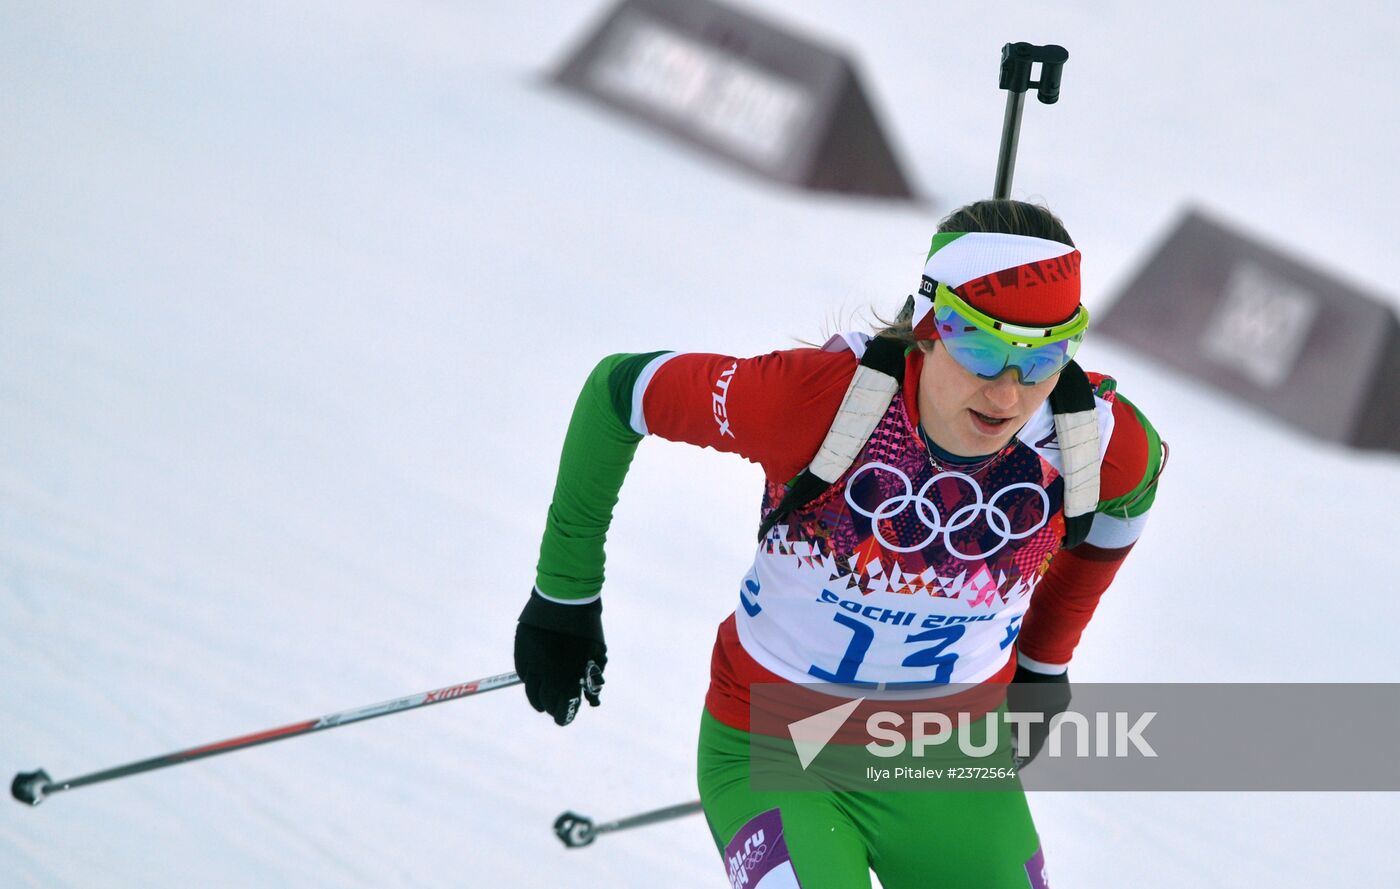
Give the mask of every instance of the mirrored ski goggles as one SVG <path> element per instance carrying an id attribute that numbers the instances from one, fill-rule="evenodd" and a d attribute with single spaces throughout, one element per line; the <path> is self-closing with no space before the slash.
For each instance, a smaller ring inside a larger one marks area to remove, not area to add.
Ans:
<path id="1" fill-rule="evenodd" d="M 1075 355 L 1081 343 L 1089 321 L 1087 310 L 1081 305 L 1069 320 L 1051 327 L 1027 327 L 997 320 L 975 309 L 944 284 L 938 283 L 932 301 L 933 330 L 930 338 L 939 339 L 953 358 L 968 371 L 982 378 L 993 380 L 1009 368 L 1015 370 L 1022 384 L 1031 385 L 1045 381 L 1063 369 Z M 927 296 L 920 292 L 917 298 L 928 301 Z"/>

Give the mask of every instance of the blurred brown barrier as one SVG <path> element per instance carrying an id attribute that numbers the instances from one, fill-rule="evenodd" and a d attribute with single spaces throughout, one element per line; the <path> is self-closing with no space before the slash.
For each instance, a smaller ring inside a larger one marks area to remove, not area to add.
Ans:
<path id="1" fill-rule="evenodd" d="M 636 119 L 647 121 L 710 153 L 762 175 L 797 187 L 910 199 L 915 198 L 867 98 L 851 61 L 839 52 L 790 33 L 747 12 L 705 0 L 625 0 L 612 9 L 553 76 L 555 82 Z"/>
<path id="2" fill-rule="evenodd" d="M 1318 436 L 1359 447 L 1400 451 L 1400 328 L 1394 310 L 1387 304 L 1294 257 L 1226 227 L 1195 210 L 1189 210 L 1094 327 L 1164 361 L 1175 368 L 1232 393 Z"/>

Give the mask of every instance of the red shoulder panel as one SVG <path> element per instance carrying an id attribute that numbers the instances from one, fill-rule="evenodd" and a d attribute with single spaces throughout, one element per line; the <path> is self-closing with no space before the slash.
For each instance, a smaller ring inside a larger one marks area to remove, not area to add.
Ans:
<path id="1" fill-rule="evenodd" d="M 1148 433 L 1140 420 L 1137 412 L 1126 399 L 1119 397 L 1112 401 L 1114 428 L 1101 468 L 1100 483 L 1100 500 L 1105 501 L 1124 496 L 1136 488 L 1147 474 L 1150 460 Z"/>
<path id="2" fill-rule="evenodd" d="M 858 361 L 850 351 L 829 352 L 808 348 L 777 351 L 751 358 L 702 353 L 682 353 L 661 366 L 644 392 L 643 411 L 648 431 L 661 437 L 735 453 L 761 465 L 770 481 L 785 482 L 805 468 L 815 454 L 830 427 Z"/>

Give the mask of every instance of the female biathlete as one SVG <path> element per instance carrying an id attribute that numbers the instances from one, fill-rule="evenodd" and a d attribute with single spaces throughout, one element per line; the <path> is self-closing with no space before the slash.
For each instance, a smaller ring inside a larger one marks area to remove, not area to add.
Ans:
<path id="1" fill-rule="evenodd" d="M 838 335 L 822 348 L 787 349 L 751 358 L 665 351 L 608 356 L 585 382 L 568 428 L 532 593 L 518 623 L 514 658 L 532 706 L 566 725 L 584 700 L 595 706 L 606 654 L 600 616 L 605 537 L 633 451 L 647 434 L 738 454 L 761 465 L 766 477 L 760 539 L 752 567 L 739 584 L 739 606 L 719 627 L 699 737 L 698 779 L 705 815 L 733 887 L 869 888 L 872 868 L 885 888 L 1048 886 L 1038 837 L 1019 782 L 1008 792 L 886 792 L 877 787 L 820 791 L 762 788 L 750 779 L 750 689 L 758 683 L 820 683 L 854 698 L 893 688 L 1040 682 L 1068 693 L 1067 668 L 1085 625 L 1145 525 L 1166 451 L 1152 425 L 1106 378 L 1070 364 L 1088 323 L 1079 294 L 1079 253 L 1059 220 L 1041 206 L 992 199 L 963 207 L 942 220 L 924 268 L 922 284 L 893 323 L 875 335 Z M 1066 434 L 1056 385 L 1062 375 L 1082 386 L 1078 432 Z M 852 383 L 876 352 L 886 354 L 887 389 Z M 840 417 L 867 416 L 855 435 L 832 433 Z M 854 453 L 833 455 L 846 439 Z"/>

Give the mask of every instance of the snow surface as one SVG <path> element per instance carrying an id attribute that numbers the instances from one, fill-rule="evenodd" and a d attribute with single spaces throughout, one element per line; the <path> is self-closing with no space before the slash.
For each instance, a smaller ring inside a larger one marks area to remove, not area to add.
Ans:
<path id="1" fill-rule="evenodd" d="M 0 765 L 66 776 L 510 669 L 513 621 L 529 587 L 562 434 L 579 382 L 602 354 L 665 348 L 752 354 L 815 338 L 871 306 L 891 312 L 912 285 L 938 214 L 990 188 L 1003 99 L 992 73 L 1003 41 L 1062 42 L 1072 50 L 1059 106 L 1028 105 L 1015 194 L 1049 201 L 1086 253 L 1086 302 L 1097 310 L 1190 201 L 1391 298 L 1400 131 L 1391 58 L 1400 18 L 1389 3 L 957 4 L 760 3 L 795 28 L 852 50 L 905 162 L 939 205 L 924 210 L 790 191 L 730 170 L 544 85 L 543 80 L 605 3 L 60 3 L 0 5 Z M 604 819 L 693 798 L 693 749 L 713 636 L 751 553 L 760 471 L 745 462 L 648 440 L 625 489 L 610 543 L 606 704 L 563 732 L 529 710 L 517 689 L 62 794 L 34 811 L 0 805 L 0 881 L 9 886 L 720 886 L 723 870 L 698 817 L 607 837 L 585 852 L 562 850 L 548 827 L 566 807 Z M 1173 460 L 1148 532 L 1105 600 L 1075 658 L 1076 680 L 1400 681 L 1396 644 L 1400 460 L 1321 444 L 1105 340 L 1090 340 L 1083 363 L 1112 373 L 1171 441 Z M 1391 828 L 1400 814 L 1395 794 L 1058 794 L 1031 798 L 1056 887 L 1400 886 Z M 1392 739 L 1360 739 L 1357 754 L 1393 767 Z M 989 826 L 949 825 L 952 837 Z"/>

